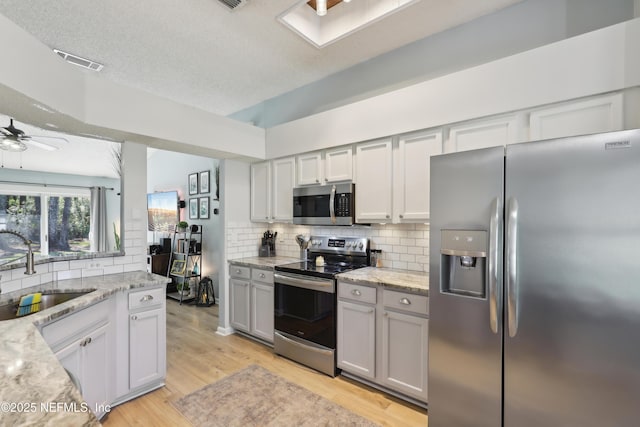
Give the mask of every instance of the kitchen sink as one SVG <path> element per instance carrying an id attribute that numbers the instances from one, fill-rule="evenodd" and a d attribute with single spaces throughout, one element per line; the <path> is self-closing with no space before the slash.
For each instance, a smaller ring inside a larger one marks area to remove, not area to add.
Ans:
<path id="1" fill-rule="evenodd" d="M 94 289 L 83 291 L 47 293 L 42 293 L 39 312 L 46 309 L 68 301 L 82 296 L 94 291 Z M 0 305 L 0 321 L 13 319 L 17 318 L 18 302 L 12 302 L 4 305 Z M 29 315 L 27 315 L 18 317 L 24 317 Z M 29 314 L 35 314 L 34 312 Z"/>

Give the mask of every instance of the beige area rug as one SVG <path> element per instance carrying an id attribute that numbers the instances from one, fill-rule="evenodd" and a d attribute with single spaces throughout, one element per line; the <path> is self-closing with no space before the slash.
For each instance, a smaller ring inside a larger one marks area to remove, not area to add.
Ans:
<path id="1" fill-rule="evenodd" d="M 275 427 L 322 426 L 353 426 L 372 427 L 378 425 L 259 366 L 252 365 L 244 369 L 192 393 L 175 402 L 174 406 L 195 426 L 244 426 L 271 426 Z"/>

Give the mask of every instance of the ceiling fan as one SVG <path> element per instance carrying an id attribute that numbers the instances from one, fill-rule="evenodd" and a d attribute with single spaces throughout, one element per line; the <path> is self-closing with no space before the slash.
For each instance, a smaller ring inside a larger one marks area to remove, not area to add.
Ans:
<path id="1" fill-rule="evenodd" d="M 50 136 L 34 136 L 25 134 L 25 132 L 15 127 L 13 123 L 13 119 L 10 119 L 10 125 L 5 127 L 0 127 L 0 149 L 5 151 L 18 152 L 24 151 L 30 146 L 31 146 L 49 151 L 54 151 L 58 149 L 58 147 L 42 141 L 42 139 L 46 139 L 55 140 L 61 142 L 68 142 L 68 140 L 62 137 Z"/>

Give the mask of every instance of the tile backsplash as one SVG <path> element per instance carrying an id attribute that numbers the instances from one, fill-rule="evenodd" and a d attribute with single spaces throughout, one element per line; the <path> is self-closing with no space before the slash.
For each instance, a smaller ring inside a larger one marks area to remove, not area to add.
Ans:
<path id="1" fill-rule="evenodd" d="M 383 267 L 428 272 L 429 264 L 429 225 L 421 224 L 377 224 L 369 226 L 338 227 L 310 226 L 303 226 L 288 224 L 248 223 L 229 223 L 227 227 L 227 253 L 229 259 L 257 256 L 262 235 L 268 229 L 278 233 L 276 241 L 276 251 L 279 256 L 299 257 L 299 247 L 295 240 L 296 234 L 303 234 L 366 237 L 370 239 L 372 249 L 382 249 L 381 259 Z"/>

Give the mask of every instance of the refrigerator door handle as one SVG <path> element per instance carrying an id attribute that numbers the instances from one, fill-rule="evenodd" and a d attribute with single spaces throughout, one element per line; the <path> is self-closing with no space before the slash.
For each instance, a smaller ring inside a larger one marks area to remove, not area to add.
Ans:
<path id="1" fill-rule="evenodd" d="M 514 198 L 510 198 L 508 202 L 506 218 L 506 230 L 507 234 L 506 241 L 506 269 L 505 273 L 507 278 L 506 294 L 507 304 L 507 313 L 509 336 L 514 338 L 517 333 L 518 325 L 518 294 L 517 271 L 517 231 L 518 209 L 518 201 Z"/>
<path id="2" fill-rule="evenodd" d="M 502 309 L 501 304 L 502 299 L 501 292 L 501 284 L 498 283 L 499 279 L 498 265 L 499 253 L 499 231 L 501 227 L 500 206 L 500 198 L 496 197 L 492 203 L 491 212 L 489 236 L 488 270 L 489 312 L 490 328 L 493 333 L 497 334 L 499 329 L 498 316 Z"/>

